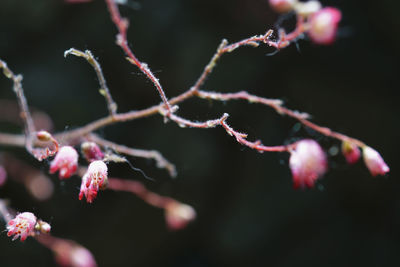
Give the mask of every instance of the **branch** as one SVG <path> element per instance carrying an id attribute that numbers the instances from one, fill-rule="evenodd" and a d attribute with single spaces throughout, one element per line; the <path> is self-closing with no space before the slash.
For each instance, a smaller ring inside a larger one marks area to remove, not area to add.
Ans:
<path id="1" fill-rule="evenodd" d="M 359 140 L 345 135 L 331 130 L 329 128 L 320 126 L 308 120 L 309 114 L 291 110 L 282 106 L 281 100 L 269 99 L 250 94 L 245 91 L 234 93 L 224 93 L 208 92 L 199 90 L 195 95 L 201 98 L 221 101 L 234 100 L 243 99 L 241 100 L 246 100 L 251 103 L 257 103 L 262 104 L 268 106 L 272 108 L 278 113 L 293 118 L 297 120 L 304 125 L 316 131 L 323 135 L 343 141 L 351 142 L 360 147 L 366 146 L 366 144 Z"/>
<path id="2" fill-rule="evenodd" d="M 61 266 L 77 266 L 96 267 L 97 264 L 91 252 L 86 248 L 74 241 L 66 239 L 55 237 L 48 234 L 46 235 L 41 235 L 35 236 L 35 239 L 42 245 L 46 247 L 51 250 L 54 254 L 55 259 L 57 263 Z"/>
<path id="3" fill-rule="evenodd" d="M 271 46 L 275 47 L 278 43 L 269 39 L 274 31 L 268 30 L 265 34 L 251 37 L 229 45 L 225 39 L 221 43 L 210 61 L 207 65 L 194 86 L 176 97 L 172 98 L 169 102 L 170 105 L 175 105 L 184 101 L 196 95 L 201 86 L 216 65 L 216 63 L 221 56 L 225 53 L 231 52 L 243 46 L 251 46 L 256 47 L 261 43 L 265 43 Z M 150 116 L 159 113 L 164 116 L 168 115 L 171 120 L 170 112 L 172 107 L 165 112 L 165 104 L 160 104 L 141 110 L 135 110 L 124 113 L 116 114 L 112 117 L 112 116 L 105 117 L 97 120 L 77 129 L 65 132 L 56 136 L 58 138 L 62 138 L 62 140 L 68 140 L 75 139 L 88 134 L 98 129 L 115 123 L 133 120 Z M 119 13 L 117 6 L 113 0 L 106 0 L 114 22 L 123 34 L 126 41 L 126 28 L 124 28 L 124 22 Z M 126 49 L 130 49 L 127 45 Z M 291 36 L 294 38 L 295 34 Z"/>
<path id="4" fill-rule="evenodd" d="M 0 145 L 7 146 L 24 147 L 25 145 L 25 136 L 23 135 L 12 134 L 0 133 Z"/>
<path id="5" fill-rule="evenodd" d="M 361 141 L 333 131 L 326 127 L 319 126 L 309 121 L 309 114 L 291 110 L 282 106 L 282 101 L 274 99 L 269 99 L 249 94 L 244 91 L 236 93 L 229 93 L 225 94 L 221 93 L 201 91 L 199 89 L 215 66 L 217 61 L 223 54 L 231 52 L 243 46 L 250 46 L 257 47 L 261 43 L 265 43 L 278 49 L 286 47 L 290 42 L 295 40 L 305 31 L 304 18 L 299 15 L 296 29 L 292 33 L 288 34 L 281 30 L 279 40 L 275 41 L 269 40 L 272 34 L 272 30 L 267 31 L 264 35 L 260 35 L 251 37 L 229 45 L 226 40 L 222 41 L 217 50 L 193 87 L 169 101 L 169 104 L 174 105 L 194 96 L 202 98 L 217 100 L 222 101 L 237 99 L 244 99 L 252 103 L 259 103 L 271 107 L 279 113 L 293 118 L 305 125 L 324 135 L 344 141 L 349 141 L 361 147 L 366 145 Z M 194 122 L 178 116 L 172 113 L 172 107 L 166 108 L 164 103 L 141 110 L 127 112 L 108 116 L 95 121 L 77 129 L 58 134 L 54 137 L 67 142 L 85 136 L 98 129 L 115 123 L 133 120 L 150 116 L 159 113 L 165 117 L 170 119 L 182 127 L 211 128 L 220 125 L 240 143 L 258 151 L 288 151 L 288 147 L 283 146 L 271 147 L 261 145 L 260 141 L 251 142 L 246 140 L 246 135 L 233 130 L 226 122 L 227 114 L 225 114 L 219 119 L 202 122 Z M 127 27 L 126 22 L 121 17 L 114 0 L 106 0 L 113 20 L 124 39 L 126 45 L 126 33 Z M 121 45 L 121 47 L 130 51 L 128 46 Z"/>
<path id="6" fill-rule="evenodd" d="M 272 34 L 274 30 L 268 30 L 264 35 L 260 35 L 251 37 L 235 43 L 228 45 L 228 41 L 225 39 L 223 39 L 218 47 L 216 52 L 211 59 L 204 69 L 202 73 L 196 82 L 191 89 L 195 91 L 199 89 L 204 83 L 206 79 L 215 67 L 217 62 L 222 55 L 226 53 L 231 52 L 242 46 L 247 46 L 258 47 L 260 42 L 269 43 L 269 38 Z"/>
<path id="7" fill-rule="evenodd" d="M 117 4 L 115 0 L 105 0 L 113 22 L 117 28 L 119 32 L 117 36 L 117 44 L 120 46 L 127 56 L 127 60 L 134 65 L 136 65 L 147 77 L 153 84 L 156 88 L 165 106 L 169 113 L 172 113 L 171 107 L 168 101 L 164 91 L 159 81 L 152 72 L 146 63 L 140 61 L 133 53 L 130 48 L 128 44 L 127 37 L 127 31 L 129 22 L 126 18 L 122 18 L 119 11 Z"/>
<path id="8" fill-rule="evenodd" d="M 273 152 L 289 152 L 294 145 L 282 146 L 266 146 L 262 145 L 261 141 L 259 140 L 252 142 L 246 140 L 248 134 L 237 132 L 227 124 L 226 121 L 229 115 L 225 112 L 219 119 L 204 121 L 206 122 L 193 122 L 189 120 L 184 119 L 175 115 L 176 114 L 172 114 L 168 117 L 174 121 L 181 127 L 187 127 L 185 126 L 196 128 L 202 128 L 204 129 L 209 128 L 213 128 L 219 125 L 223 127 L 229 135 L 235 137 L 237 142 L 250 148 L 262 152 L 266 151 Z"/>
<path id="9" fill-rule="evenodd" d="M 189 222 L 193 221 L 196 217 L 196 213 L 194 209 L 190 206 L 182 203 L 172 198 L 168 197 L 161 196 L 155 193 L 150 191 L 141 183 L 136 181 L 119 179 L 117 178 L 108 178 L 108 184 L 107 189 L 118 191 L 122 191 L 129 192 L 135 195 L 143 200 L 150 205 L 165 210 L 165 216 L 168 227 L 172 230 L 176 230 L 184 228 Z"/>
<path id="10" fill-rule="evenodd" d="M 161 209 L 165 208 L 168 203 L 175 200 L 171 198 L 167 197 L 161 196 L 150 191 L 141 183 L 137 181 L 127 180 L 115 178 L 108 178 L 108 182 L 107 189 L 118 191 L 122 191 L 129 192 L 134 194 L 150 205 Z"/>
<path id="11" fill-rule="evenodd" d="M 106 99 L 109 112 L 110 115 L 113 116 L 116 114 L 117 109 L 117 105 L 113 100 L 110 93 L 100 65 L 96 59 L 94 57 L 90 50 L 86 50 L 85 52 L 72 48 L 70 48 L 70 49 L 64 52 L 64 57 L 65 57 L 70 54 L 74 55 L 78 57 L 82 57 L 86 59 L 88 62 L 94 69 L 98 78 L 100 86 L 100 92 L 105 98 Z"/>
<path id="12" fill-rule="evenodd" d="M 136 149 L 128 147 L 123 145 L 117 144 L 99 137 L 99 136 L 92 134 L 87 138 L 101 146 L 110 148 L 119 153 L 136 157 L 151 159 L 155 160 L 158 168 L 166 168 L 169 173 L 171 177 L 176 177 L 177 174 L 175 166 L 165 158 L 163 157 L 161 153 L 155 150 L 148 150 Z"/>
<path id="13" fill-rule="evenodd" d="M 19 106 L 17 101 L 10 100 L 4 99 L 0 99 L 0 121 L 4 121 L 15 124 L 19 126 L 24 126 L 24 123 L 19 115 Z M 38 109 L 31 106 L 29 107 L 32 112 L 32 118 L 35 126 L 39 129 L 50 131 L 53 129 L 53 122 L 49 115 Z"/>
<path id="14" fill-rule="evenodd" d="M 14 85 L 13 88 L 15 93 L 16 93 L 19 105 L 21 111 L 20 115 L 25 125 L 25 146 L 28 151 L 36 158 L 40 161 L 46 158 L 55 154 L 58 150 L 58 142 L 48 133 L 44 131 L 36 132 L 34 123 L 27 104 L 26 98 L 25 98 L 22 86 L 22 75 L 16 75 L 9 69 L 7 65 L 4 61 L 0 60 L 0 69 L 2 68 L 5 76 L 13 81 Z M 15 136 L 4 134 L 0 134 L 0 141 L 8 141 L 16 143 L 20 142 L 20 138 Z M 46 144 L 44 143 L 49 143 L 53 147 L 45 146 L 42 148 L 35 147 L 38 142 L 40 146 Z"/>
<path id="15" fill-rule="evenodd" d="M 288 34 L 287 35 L 283 29 L 279 29 L 279 39 L 276 41 L 270 39 L 273 34 L 273 30 L 269 30 L 263 35 L 258 35 L 230 44 L 229 45 L 227 39 L 223 39 L 221 43 L 218 47 L 216 52 L 211 59 L 204 69 L 202 73 L 196 82 L 192 87 L 191 90 L 196 91 L 200 89 L 209 75 L 215 67 L 217 62 L 222 55 L 226 53 L 230 53 L 237 49 L 241 47 L 246 46 L 258 47 L 260 43 L 264 43 L 279 50 L 286 47 L 290 45 L 290 43 L 298 39 L 305 32 L 306 28 L 304 25 L 304 17 L 298 14 L 297 19 L 297 23 L 296 27 L 294 31 Z"/>
<path id="16" fill-rule="evenodd" d="M 23 90 L 22 85 L 22 79 L 23 79 L 22 75 L 16 75 L 11 71 L 13 70 L 9 69 L 6 63 L 0 59 L 0 69 L 3 69 L 3 72 L 5 76 L 13 81 L 13 89 L 16 94 L 21 112 L 20 115 L 24 122 L 25 126 L 25 132 L 27 137 L 34 132 L 35 132 L 35 127 L 31 116 Z"/>

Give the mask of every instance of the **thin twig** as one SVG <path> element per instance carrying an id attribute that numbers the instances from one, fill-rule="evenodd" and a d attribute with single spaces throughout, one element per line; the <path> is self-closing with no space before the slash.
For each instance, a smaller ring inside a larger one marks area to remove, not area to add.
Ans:
<path id="1" fill-rule="evenodd" d="M 164 157 L 163 157 L 161 153 L 155 150 L 145 150 L 132 148 L 109 141 L 102 138 L 92 133 L 88 138 L 92 141 L 103 147 L 108 147 L 119 153 L 136 157 L 151 159 L 155 160 L 158 168 L 165 168 L 169 173 L 171 177 L 176 177 L 177 174 L 176 170 L 175 165 L 170 162 Z"/>
<path id="2" fill-rule="evenodd" d="M 165 208 L 169 203 L 177 200 L 171 199 L 173 198 L 161 196 L 155 193 L 150 191 L 141 183 L 137 181 L 127 180 L 115 178 L 108 178 L 108 182 L 107 189 L 118 191 L 122 191 L 129 192 L 134 194 L 143 200 L 147 203 L 155 207 L 161 208 Z"/>
<path id="3" fill-rule="evenodd" d="M 85 52 L 72 48 L 70 48 L 70 49 L 64 52 L 64 57 L 65 57 L 70 54 L 78 57 L 82 57 L 86 59 L 88 62 L 94 69 L 98 78 L 100 86 L 100 92 L 105 98 L 106 99 L 109 112 L 110 115 L 113 116 L 116 114 L 117 110 L 117 105 L 113 100 L 107 85 L 100 65 L 93 55 L 90 50 L 86 50 Z"/>
<path id="4" fill-rule="evenodd" d="M 266 146 L 262 145 L 261 141 L 257 140 L 258 141 L 252 142 L 246 140 L 248 134 L 237 132 L 227 124 L 226 121 L 229 115 L 226 113 L 218 119 L 205 121 L 206 122 L 193 122 L 179 117 L 173 114 L 169 117 L 182 127 L 187 127 L 185 126 L 196 128 L 202 128 L 204 129 L 209 128 L 213 128 L 219 125 L 223 127 L 227 132 L 227 133 L 235 138 L 237 142 L 250 148 L 262 152 L 266 151 L 273 152 L 288 152 L 294 145 L 282 146 Z"/>
<path id="5" fill-rule="evenodd" d="M 190 89 L 195 91 L 199 90 L 204 83 L 208 76 L 212 71 L 216 65 L 216 64 L 219 59 L 224 53 L 231 52 L 242 46 L 247 46 L 258 47 L 260 42 L 268 43 L 272 42 L 269 39 L 273 32 L 272 30 L 268 30 L 264 35 L 260 35 L 251 37 L 235 43 L 228 45 L 228 41 L 225 39 L 223 39 L 218 47 L 216 52 L 213 56 L 210 61 L 205 67 L 202 73 L 195 83 Z"/>
<path id="6" fill-rule="evenodd" d="M 117 44 L 120 46 L 127 56 L 127 60 L 131 63 L 139 68 L 155 86 L 165 106 L 169 113 L 173 113 L 172 112 L 171 106 L 159 81 L 152 72 L 146 63 L 140 61 L 133 53 L 128 44 L 127 37 L 127 30 L 129 25 L 129 21 L 125 18 L 121 17 L 117 4 L 114 0 L 106 0 L 106 3 L 111 16 L 113 22 L 117 28 L 119 32 L 117 36 Z"/>
<path id="7" fill-rule="evenodd" d="M 215 66 L 217 61 L 223 53 L 231 52 L 243 46 L 251 46 L 255 47 L 259 45 L 260 42 L 268 44 L 275 47 L 277 43 L 269 39 L 273 33 L 272 30 L 268 30 L 265 34 L 251 37 L 229 45 L 226 40 L 223 40 L 219 46 L 216 53 L 207 65 L 194 86 L 176 97 L 172 98 L 169 102 L 170 105 L 174 105 L 183 102 L 183 101 L 196 95 L 201 86 L 204 82 Z M 133 120 L 150 116 L 159 113 L 164 116 L 169 115 L 168 110 L 165 112 L 164 104 L 160 104 L 141 110 L 135 110 L 124 113 L 117 114 L 113 117 L 110 116 L 99 119 L 90 123 L 85 126 L 58 135 L 62 140 L 71 139 L 76 139 L 98 129 L 117 122 L 121 122 Z M 117 7 L 113 0 L 106 0 L 113 20 L 116 25 L 119 25 L 120 33 L 123 33 L 126 38 L 126 29 Z M 294 33 L 291 38 L 294 38 Z"/>
<path id="8" fill-rule="evenodd" d="M 13 89 L 16 94 L 20 108 L 21 111 L 20 115 L 24 122 L 25 126 L 25 132 L 27 137 L 29 137 L 34 131 L 35 133 L 35 127 L 30 113 L 26 99 L 24 95 L 24 94 L 22 86 L 22 79 L 23 79 L 22 75 L 15 75 L 12 71 L 12 70 L 8 68 L 7 63 L 1 60 L 0 61 L 0 69 L 3 69 L 3 72 L 5 76 L 13 81 Z"/>
<path id="9" fill-rule="evenodd" d="M 23 147 L 25 144 L 25 136 L 23 135 L 12 134 L 0 133 L 0 145 L 5 146 L 10 146 Z"/>
<path id="10" fill-rule="evenodd" d="M 150 191 L 141 183 L 136 181 L 119 179 L 117 178 L 108 178 L 108 184 L 107 189 L 118 191 L 123 191 L 131 193 L 135 195 L 143 200 L 147 203 L 155 207 L 163 209 L 165 213 L 165 217 L 168 228 L 172 230 L 176 230 L 184 228 L 189 222 L 193 221 L 196 217 L 196 211 L 190 206 L 186 204 L 180 202 L 172 198 L 162 196 Z"/>
<path id="11" fill-rule="evenodd" d="M 219 59 L 223 54 L 232 52 L 238 48 L 243 46 L 247 46 L 258 47 L 260 43 L 264 43 L 279 50 L 286 47 L 290 45 L 290 43 L 298 39 L 305 32 L 306 28 L 304 24 L 304 17 L 298 15 L 296 28 L 290 34 L 286 34 L 282 28 L 279 32 L 279 39 L 276 41 L 270 39 L 273 33 L 273 30 L 269 30 L 263 35 L 259 35 L 248 38 L 235 43 L 229 44 L 227 40 L 223 39 L 216 52 L 211 59 L 204 69 L 202 73 L 196 82 L 191 88 L 190 90 L 195 91 L 199 90 L 204 83 L 208 76 L 212 71 L 216 65 L 216 64 Z"/>
<path id="12" fill-rule="evenodd" d="M 266 105 L 271 107 L 279 113 L 279 114 L 288 116 L 297 120 L 304 125 L 316 131 L 323 135 L 343 141 L 347 141 L 353 143 L 361 148 L 367 144 L 359 140 L 345 135 L 331 130 L 329 128 L 320 126 L 308 120 L 309 114 L 291 110 L 282 106 L 282 102 L 280 100 L 270 99 L 259 97 L 248 93 L 243 91 L 236 93 L 224 93 L 208 92 L 199 90 L 195 95 L 201 98 L 222 101 L 235 100 L 240 99 L 249 101 L 251 103 L 258 103 Z"/>
<path id="13" fill-rule="evenodd" d="M 226 41 L 223 41 L 218 48 L 216 54 L 214 55 L 193 87 L 169 101 L 172 106 L 194 96 L 222 101 L 237 99 L 244 99 L 253 103 L 260 103 L 271 107 L 279 113 L 296 119 L 304 125 L 311 128 L 324 135 L 344 141 L 350 141 L 361 147 L 366 145 L 361 141 L 333 131 L 328 128 L 319 126 L 313 123 L 308 120 L 308 114 L 290 110 L 282 106 L 281 100 L 263 98 L 243 92 L 223 94 L 213 92 L 199 91 L 200 87 L 211 72 L 220 56 L 225 53 L 233 51 L 242 46 L 257 46 L 262 42 L 274 47 L 281 48 L 286 47 L 283 42 L 296 40 L 304 31 L 303 21 L 302 18 L 298 20 L 297 28 L 291 33 L 283 36 L 281 32 L 280 40 L 276 41 L 272 41 L 269 39 L 272 33 L 271 29 L 263 35 L 254 36 L 232 44 L 228 45 Z M 180 117 L 165 110 L 165 105 L 164 103 L 141 110 L 136 110 L 105 117 L 92 122 L 82 127 L 69 131 L 58 134 L 54 138 L 67 142 L 89 134 L 94 131 L 100 128 L 119 122 L 129 121 L 154 115 L 160 113 L 179 124 L 177 125 L 200 128 L 210 128 L 219 125 L 224 126 L 221 122 L 223 118 L 202 122 L 194 122 Z M 116 5 L 112 0 L 108 0 L 110 11 L 113 16 L 113 21 L 121 27 L 121 32 L 126 34 L 126 28 L 123 28 L 119 11 L 115 11 Z M 3 136 L 3 138 L 13 139 L 16 143 L 20 139 L 9 136 Z M 254 147 L 261 148 L 250 141 L 247 146 L 254 148 Z M 0 144 L 3 142 L 0 134 Z M 239 143 L 245 144 L 249 141 Z M 229 128 L 225 124 L 225 129 Z"/>
<path id="14" fill-rule="evenodd" d="M 2 68 L 5 76 L 13 81 L 14 85 L 13 88 L 15 93 L 16 93 L 20 109 L 21 110 L 20 115 L 25 125 L 25 136 L 24 141 L 26 149 L 36 158 L 40 161 L 46 158 L 55 154 L 58 150 L 58 142 L 48 133 L 43 131 L 41 132 L 36 132 L 34 123 L 31 115 L 29 109 L 23 90 L 22 85 L 22 75 L 16 75 L 9 69 L 5 61 L 0 60 L 0 69 Z M 45 133 L 48 140 L 44 140 L 50 142 L 53 147 L 52 149 L 47 147 L 43 148 L 37 148 L 34 143 L 39 139 L 43 137 L 42 133 Z M 20 138 L 12 135 L 4 134 L 0 134 L 0 143 L 10 141 L 8 142 L 19 143 L 21 141 Z"/>

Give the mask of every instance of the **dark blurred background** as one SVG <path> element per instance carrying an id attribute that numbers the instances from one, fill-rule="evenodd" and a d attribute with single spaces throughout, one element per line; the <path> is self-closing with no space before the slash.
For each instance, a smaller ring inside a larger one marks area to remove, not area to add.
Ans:
<path id="1" fill-rule="evenodd" d="M 65 183 L 52 176 L 56 192 L 49 200 L 42 202 L 31 197 L 23 186 L 11 178 L 0 191 L 0 197 L 10 199 L 12 207 L 20 211 L 32 211 L 41 218 L 51 222 L 53 235 L 75 240 L 91 250 L 100 266 L 395 266 L 400 265 L 400 187 L 397 164 L 399 141 L 398 106 L 397 101 L 400 30 L 399 2 L 390 0 L 374 1 L 357 1 L 333 0 L 320 2 L 340 8 L 343 14 L 337 42 L 329 47 L 317 46 L 303 40 L 273 56 L 266 56 L 274 50 L 265 46 L 257 48 L 243 48 L 223 57 L 203 88 L 223 92 L 247 91 L 261 96 L 283 99 L 288 107 L 312 113 L 313 121 L 362 140 L 379 151 L 391 168 L 389 176 L 373 178 L 362 162 L 349 167 L 340 155 L 330 154 L 330 170 L 313 190 L 293 190 L 287 155 L 272 153 L 261 154 L 241 146 L 222 129 L 182 129 L 172 122 L 165 124 L 160 116 L 119 124 L 97 131 L 100 135 L 115 142 L 143 149 L 157 149 L 177 166 L 178 177 L 171 180 L 166 171 L 157 169 L 152 161 L 130 158 L 132 164 L 154 178 L 155 182 L 148 181 L 125 165 L 110 165 L 110 174 L 124 178 L 141 181 L 157 193 L 174 197 L 195 207 L 199 218 L 184 230 L 177 232 L 168 231 L 165 225 L 163 211 L 149 206 L 130 193 L 101 192 L 92 205 L 78 200 L 79 179 L 75 177 Z M 67 5 L 60 0 L 0 0 L 0 56 L 15 72 L 24 74 L 24 88 L 29 103 L 52 116 L 56 132 L 79 127 L 108 113 L 103 98 L 99 93 L 95 73 L 83 59 L 73 57 L 63 58 L 63 52 L 68 48 L 90 49 L 101 62 L 109 86 L 121 112 L 146 107 L 160 102 L 155 89 L 137 69 L 126 61 L 122 52 L 115 44 L 116 27 L 111 23 L 104 1 L 99 0 L 86 4 Z M 128 6 L 121 6 L 121 12 L 130 19 L 129 41 L 136 55 L 150 66 L 165 88 L 167 96 L 172 97 L 188 89 L 195 81 L 223 38 L 234 41 L 265 32 L 278 20 L 278 15 L 270 9 L 266 0 L 142 0 L 135 2 L 128 0 Z M 282 144 L 298 138 L 311 137 L 319 140 L 326 150 L 335 151 L 341 144 L 301 127 L 294 120 L 275 114 L 270 108 L 239 101 L 223 103 L 192 99 L 180 104 L 179 114 L 194 121 L 219 117 L 225 111 L 231 115 L 229 122 L 236 129 L 248 133 L 251 140 L 259 138 L 267 145 Z M 51 266 L 55 265 L 51 252 L 30 238 L 23 244 L 18 241 L 12 242 L 3 231 L 0 235 L 0 266 Z M 3 152 L 12 154 L 37 169 L 47 172 L 49 162 L 37 163 L 21 148 L 0 147 Z M 11 82 L 2 76 L 0 80 L 0 98 L 14 100 Z M 22 133 L 21 128 L 2 122 L 1 131 Z M 284 26 L 292 27 L 290 19 Z"/>

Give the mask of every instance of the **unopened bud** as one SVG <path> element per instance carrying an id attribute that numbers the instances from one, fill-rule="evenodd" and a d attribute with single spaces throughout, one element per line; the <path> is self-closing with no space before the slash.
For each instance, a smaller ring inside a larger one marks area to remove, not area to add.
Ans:
<path id="1" fill-rule="evenodd" d="M 342 152 L 346 160 L 349 164 L 353 164 L 357 162 L 359 159 L 361 154 L 359 149 L 358 146 L 353 143 L 348 141 L 344 141 L 342 144 Z"/>
<path id="2" fill-rule="evenodd" d="M 47 142 L 51 140 L 52 139 L 52 135 L 46 131 L 40 131 L 36 133 L 36 136 L 39 141 Z"/>
<path id="3" fill-rule="evenodd" d="M 81 144 L 81 151 L 84 156 L 88 162 L 90 162 L 98 160 L 102 160 L 104 159 L 104 155 L 100 148 L 96 143 L 92 142 L 85 142 Z"/>
<path id="4" fill-rule="evenodd" d="M 310 28 L 308 34 L 313 42 L 317 44 L 321 44 L 326 45 L 331 44 L 335 39 L 338 26 L 341 19 L 341 13 L 338 9 L 331 7 L 326 7 L 317 12 L 311 16 L 310 21 Z"/>
<path id="5" fill-rule="evenodd" d="M 367 146 L 363 148 L 363 155 L 364 161 L 372 176 L 383 175 L 390 171 L 389 167 L 388 166 L 384 161 L 380 154 L 377 151 L 370 147 Z"/>
<path id="6" fill-rule="evenodd" d="M 165 211 L 165 216 L 168 228 L 172 230 L 178 230 L 184 228 L 189 222 L 193 221 L 196 217 L 196 213 L 194 209 L 190 206 L 185 204 L 173 201 L 166 206 Z"/>
<path id="7" fill-rule="evenodd" d="M 37 219 L 37 222 L 35 226 L 35 230 L 38 232 L 45 234 L 46 234 L 50 233 L 51 229 L 51 228 L 50 224 L 46 222 L 39 219 L 38 221 Z"/>

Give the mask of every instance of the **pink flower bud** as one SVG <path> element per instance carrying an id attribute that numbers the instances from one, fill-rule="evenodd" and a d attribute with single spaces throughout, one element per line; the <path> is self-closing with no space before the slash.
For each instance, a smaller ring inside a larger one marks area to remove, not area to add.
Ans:
<path id="1" fill-rule="evenodd" d="M 331 44 L 335 40 L 338 24 L 341 19 L 341 13 L 338 9 L 331 7 L 326 7 L 317 12 L 311 16 L 310 21 L 310 28 L 308 34 L 313 42 L 317 44 L 321 44 L 326 45 Z"/>
<path id="2" fill-rule="evenodd" d="M 0 187 L 5 184 L 5 183 L 7 179 L 7 173 L 3 166 L 0 165 Z"/>
<path id="3" fill-rule="evenodd" d="M 359 159 L 361 154 L 359 149 L 358 146 L 351 142 L 345 141 L 342 144 L 342 152 L 346 160 L 349 164 L 353 164 L 357 162 Z"/>
<path id="4" fill-rule="evenodd" d="M 36 221 L 37 220 L 34 214 L 29 212 L 25 212 L 19 214 L 13 219 L 8 222 L 7 230 L 8 230 L 7 236 L 11 236 L 14 235 L 14 236 L 12 240 L 16 240 L 19 236 L 21 241 L 25 241 L 27 237 L 34 234 L 35 227 Z"/>
<path id="5" fill-rule="evenodd" d="M 104 156 L 104 155 L 100 148 L 96 143 L 92 142 L 84 142 L 83 144 L 82 142 L 81 149 L 82 153 L 88 162 L 91 162 L 97 160 L 103 160 Z"/>
<path id="6" fill-rule="evenodd" d="M 87 171 L 82 178 L 81 188 L 80 189 L 79 200 L 82 200 L 83 196 L 85 196 L 88 203 L 92 203 L 95 198 L 96 198 L 98 191 L 106 186 L 108 181 L 108 169 L 106 164 L 102 161 L 93 161 L 89 166 Z"/>
<path id="7" fill-rule="evenodd" d="M 384 161 L 383 159 L 377 151 L 370 147 L 367 146 L 363 148 L 363 155 L 364 161 L 371 174 L 374 176 L 380 175 L 384 175 L 391 170 L 389 168 L 387 165 Z"/>
<path id="8" fill-rule="evenodd" d="M 165 209 L 165 216 L 168 228 L 172 230 L 176 230 L 183 229 L 188 223 L 196 218 L 196 213 L 194 209 L 190 206 L 185 204 L 174 201 L 173 201 L 167 205 Z"/>
<path id="9" fill-rule="evenodd" d="M 35 226 L 35 230 L 39 233 L 47 234 L 50 233 L 51 229 L 51 228 L 50 224 L 46 222 L 39 219 L 38 221 L 37 219 L 37 222 Z"/>
<path id="10" fill-rule="evenodd" d="M 296 0 L 269 0 L 269 3 L 272 8 L 276 11 L 280 13 L 284 13 L 288 12 L 292 10 L 294 5 L 296 2 Z"/>
<path id="11" fill-rule="evenodd" d="M 70 146 L 62 146 L 51 163 L 50 168 L 50 173 L 52 174 L 59 170 L 59 175 L 60 179 L 65 179 L 70 177 L 76 172 L 78 164 L 78 154 L 74 148 Z"/>
<path id="12" fill-rule="evenodd" d="M 43 142 L 51 141 L 52 136 L 51 135 L 51 134 L 46 131 L 40 131 L 36 133 L 36 135 L 38 139 L 39 140 Z"/>
<path id="13" fill-rule="evenodd" d="M 294 188 L 304 187 L 306 186 L 310 188 L 314 186 L 314 182 L 320 177 L 327 171 L 327 161 L 326 156 L 324 152 L 320 146 L 316 141 L 310 139 L 306 139 L 300 141 L 296 143 L 296 147 L 291 153 L 289 164 L 291 171 L 293 176 Z"/>

